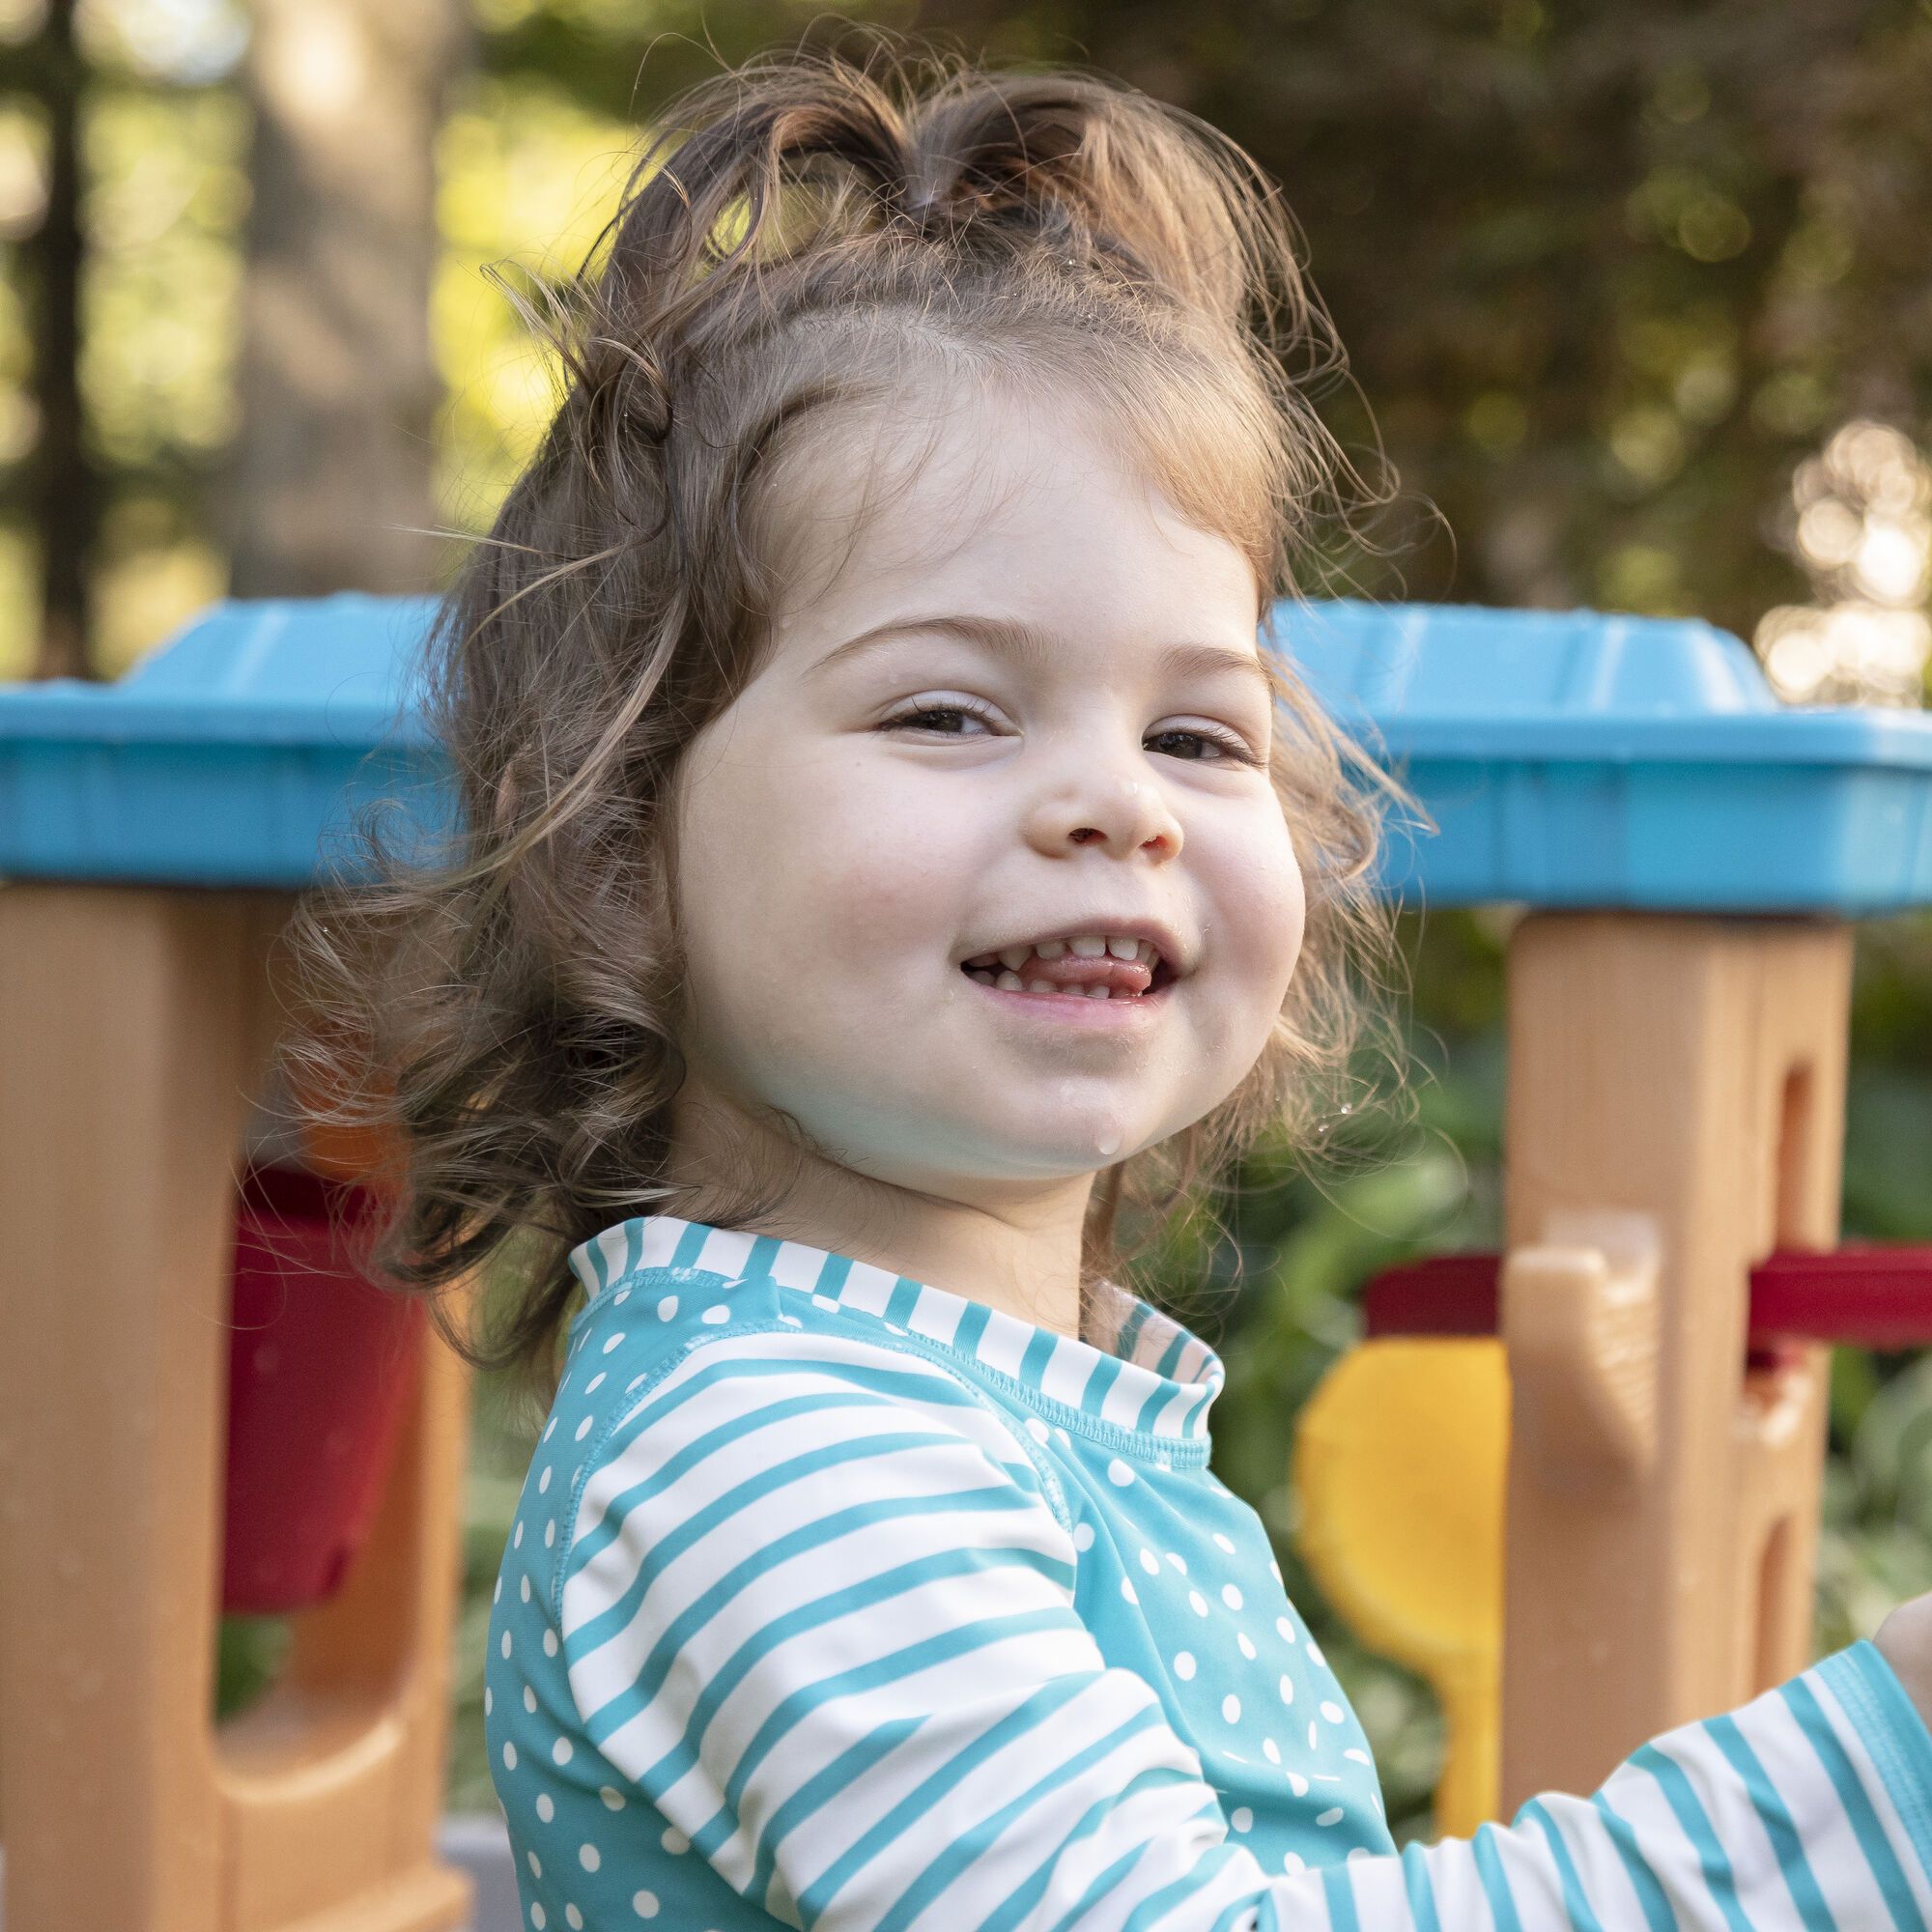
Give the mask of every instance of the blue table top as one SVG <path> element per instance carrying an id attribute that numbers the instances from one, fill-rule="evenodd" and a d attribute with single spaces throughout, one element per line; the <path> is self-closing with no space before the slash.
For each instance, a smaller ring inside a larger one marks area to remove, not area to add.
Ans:
<path id="1" fill-rule="evenodd" d="M 1873 916 L 1932 903 L 1932 714 L 1895 709 L 1786 706 L 1743 640 L 1696 620 L 1345 601 L 1278 605 L 1269 632 L 1329 711 L 1419 796 L 1437 829 L 1393 827 L 1380 884 L 1411 904 L 1478 902 Z M 0 686 L 0 876 L 296 888 L 354 867 L 344 837 L 354 812 L 378 798 L 399 796 L 427 830 L 448 824 L 446 768 L 414 708 L 416 662 L 435 600 L 344 594 L 321 599 L 229 602 L 213 607 L 114 685 L 67 680 Z"/>

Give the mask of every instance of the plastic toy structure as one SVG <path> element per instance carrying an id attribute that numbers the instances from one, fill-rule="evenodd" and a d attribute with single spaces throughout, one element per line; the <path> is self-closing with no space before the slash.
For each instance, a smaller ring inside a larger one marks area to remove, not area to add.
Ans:
<path id="1" fill-rule="evenodd" d="M 1332 710 L 1377 735 L 1441 827 L 1385 885 L 1426 904 L 1513 900 L 1529 908 L 1508 940 L 1503 1256 L 1452 1256 L 1369 1284 L 1367 1341 L 1339 1361 L 1299 1418 L 1295 1468 L 1305 1559 L 1360 1635 L 1434 1680 L 1450 1730 L 1437 1824 L 1461 1835 L 1543 1789 L 1590 1791 L 1645 1737 L 1738 1704 L 1808 1663 L 1830 1341 L 1932 1342 L 1932 1250 L 1836 1253 L 1853 919 L 1932 903 L 1932 716 L 1780 705 L 1743 642 L 1698 622 L 1342 604 L 1284 613 L 1286 641 Z"/>
<path id="2" fill-rule="evenodd" d="M 400 721 L 394 673 L 422 631 L 427 605 L 342 597 L 309 605 L 223 606 L 111 688 L 51 683 L 0 692 L 0 1246 L 8 1333 L 0 1358 L 0 1493 L 8 1498 L 0 1602 L 0 1800 L 7 1932 L 429 1932 L 469 1922 L 470 1881 L 434 1856 L 447 1768 L 449 1643 L 457 1607 L 469 1381 L 414 1309 L 343 1274 L 313 1177 L 354 1178 L 355 1147 L 308 1148 L 300 1167 L 245 1162 L 270 1047 L 285 1011 L 274 943 L 297 889 L 316 875 L 320 837 L 356 798 L 434 787 L 440 767 Z M 224 1610 L 293 1612 L 292 1653 L 272 1690 L 226 1724 L 212 1722 L 218 1621 Z"/>
<path id="3" fill-rule="evenodd" d="M 255 1149 L 255 1100 L 283 1001 L 275 942 L 295 893 L 335 864 L 352 806 L 397 795 L 426 827 L 446 823 L 441 762 L 412 714 L 408 674 L 428 602 L 350 597 L 218 607 L 116 685 L 0 689 L 0 1248 L 9 1327 L 0 1362 L 0 1778 L 8 1932 L 437 1932 L 468 1922 L 469 1882 L 437 1859 L 468 1406 L 466 1377 L 422 1322 L 343 1273 L 312 1175 L 355 1176 L 355 1148 Z M 1932 718 L 1780 707 L 1742 642 L 1696 623 L 1346 603 L 1283 610 L 1283 639 L 1334 711 L 1397 760 L 1439 825 L 1383 882 L 1413 903 L 1522 902 L 1509 949 L 1505 1253 L 1425 1264 L 1370 1285 L 1368 1331 L 1304 1410 L 1295 1463 L 1309 1562 L 1367 1640 L 1429 1672 L 1451 1718 L 1440 1823 L 1462 1833 L 1539 1788 L 1591 1789 L 1644 1736 L 1730 1705 L 1806 1663 L 1830 1338 L 1932 1339 L 1925 1256 L 1835 1249 L 1853 919 L 1932 902 Z M 224 1607 L 289 1610 L 293 1662 L 267 1696 L 225 1724 L 212 1721 L 216 1630 Z"/>

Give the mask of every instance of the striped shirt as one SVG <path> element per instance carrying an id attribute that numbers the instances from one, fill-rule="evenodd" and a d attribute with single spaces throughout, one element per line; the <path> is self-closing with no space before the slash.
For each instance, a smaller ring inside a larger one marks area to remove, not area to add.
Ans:
<path id="1" fill-rule="evenodd" d="M 1093 1341 L 1057 1334 L 957 1294 L 802 1244 L 651 1215 L 622 1222 L 572 1252 L 589 1297 L 571 1323 L 567 1368 L 526 1483 L 491 1614 L 485 1726 L 529 1927 L 747 1932 L 773 1924 L 842 1932 L 1899 1932 L 1932 1928 L 1932 1739 L 1877 1649 L 1858 1642 L 1729 1715 L 1678 1727 L 1639 1748 L 1591 1796 L 1545 1795 L 1469 1839 L 1394 1849 L 1364 1732 L 1292 1604 L 1259 1518 L 1208 1471 L 1208 1415 L 1224 1368 L 1209 1346 L 1140 1298 L 1106 1284 Z"/>

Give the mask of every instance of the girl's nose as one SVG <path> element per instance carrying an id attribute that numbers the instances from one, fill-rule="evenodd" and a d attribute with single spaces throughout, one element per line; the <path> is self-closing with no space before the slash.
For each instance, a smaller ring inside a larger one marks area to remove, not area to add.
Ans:
<path id="1" fill-rule="evenodd" d="M 1074 784 L 1039 802 L 1033 812 L 1027 832 L 1032 842 L 1047 856 L 1061 856 L 1070 847 L 1099 844 L 1122 858 L 1143 850 L 1161 862 L 1175 858 L 1181 848 L 1182 831 L 1157 784 L 1122 774 L 1095 775 L 1091 781 Z"/>

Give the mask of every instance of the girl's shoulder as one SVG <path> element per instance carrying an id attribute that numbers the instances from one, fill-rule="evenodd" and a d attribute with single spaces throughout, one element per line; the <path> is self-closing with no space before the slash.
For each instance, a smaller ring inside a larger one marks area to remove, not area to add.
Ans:
<path id="1" fill-rule="evenodd" d="M 567 1361 L 537 1453 L 568 1454 L 574 1501 L 589 1469 L 647 1433 L 668 1440 L 678 1433 L 675 1410 L 713 1379 L 730 1378 L 747 1422 L 763 1404 L 839 1400 L 848 1395 L 920 1410 L 931 1426 L 967 1435 L 1030 1487 L 1043 1489 L 1060 1516 L 1065 1509 L 1060 1486 L 1019 1416 L 949 1352 L 882 1314 L 755 1270 L 740 1277 L 702 1267 L 642 1264 L 613 1279 L 580 1309 L 569 1327 Z"/>
<path id="2" fill-rule="evenodd" d="M 766 1270 L 731 1275 L 714 1268 L 643 1263 L 611 1281 L 580 1309 L 568 1327 L 566 1367 L 558 1394 L 577 1384 L 586 1395 L 609 1386 L 619 1365 L 629 1371 L 623 1381 L 625 1388 L 706 1342 L 763 1329 L 809 1331 L 864 1342 L 873 1330 L 883 1337 L 890 1325 L 835 1299 L 783 1285 Z"/>
<path id="3" fill-rule="evenodd" d="M 843 1299 L 784 1283 L 766 1270 L 734 1276 L 711 1268 L 643 1264 L 611 1282 L 581 1308 L 569 1326 L 566 1364 L 547 1430 L 567 1431 L 585 1439 L 641 1407 L 653 1389 L 704 1346 L 735 1339 L 774 1338 L 780 1351 L 833 1367 L 847 1364 L 876 1370 L 882 1359 L 903 1361 L 910 1390 L 944 1381 L 977 1406 L 986 1403 L 986 1391 L 960 1373 L 961 1365 L 903 1324 Z"/>
<path id="4" fill-rule="evenodd" d="M 766 1276 L 735 1278 L 705 1268 L 643 1263 L 611 1282 L 579 1310 L 568 1327 L 566 1363 L 546 1431 L 566 1429 L 586 1438 L 627 1410 L 636 1408 L 648 1388 L 693 1350 L 727 1335 L 786 1326 L 801 1319 L 789 1305 L 792 1299 Z"/>

